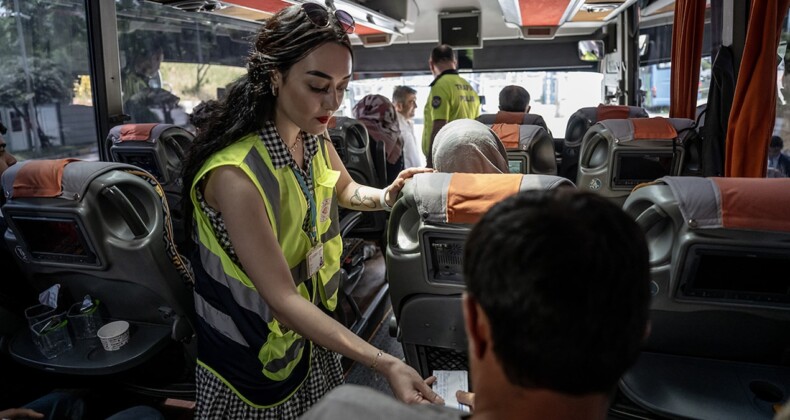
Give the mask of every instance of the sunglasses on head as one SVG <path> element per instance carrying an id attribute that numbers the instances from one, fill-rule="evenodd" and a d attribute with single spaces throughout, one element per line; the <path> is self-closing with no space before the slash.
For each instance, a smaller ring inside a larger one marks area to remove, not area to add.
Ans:
<path id="1" fill-rule="evenodd" d="M 319 4 L 315 3 L 303 3 L 301 6 L 310 21 L 315 25 L 319 27 L 325 27 L 329 25 L 330 18 L 328 10 Z M 336 20 L 345 33 L 349 34 L 354 33 L 355 27 L 355 22 L 352 16 L 348 13 L 342 10 L 335 10 L 334 15 Z"/>

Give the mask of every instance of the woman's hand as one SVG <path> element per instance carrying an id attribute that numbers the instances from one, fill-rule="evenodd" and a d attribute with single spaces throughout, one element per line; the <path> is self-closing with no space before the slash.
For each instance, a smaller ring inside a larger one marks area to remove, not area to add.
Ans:
<path id="1" fill-rule="evenodd" d="M 395 397 L 401 401 L 410 404 L 428 404 L 432 403 L 440 405 L 444 405 L 444 400 L 436 393 L 432 390 L 430 386 L 437 378 L 433 376 L 423 380 L 417 372 L 417 371 L 400 360 L 386 353 L 382 358 L 379 371 L 386 378 Z"/>
<path id="2" fill-rule="evenodd" d="M 386 188 L 385 200 L 388 206 L 392 207 L 397 200 L 399 194 L 405 184 L 405 181 L 410 178 L 419 173 L 437 172 L 433 169 L 427 168 L 409 168 L 401 171 L 391 185 Z"/>
<path id="3" fill-rule="evenodd" d="M 44 418 L 44 414 L 35 411 L 31 409 L 25 408 L 14 408 L 0 411 L 0 419 L 8 419 L 12 420 L 17 419 L 40 419 Z"/>

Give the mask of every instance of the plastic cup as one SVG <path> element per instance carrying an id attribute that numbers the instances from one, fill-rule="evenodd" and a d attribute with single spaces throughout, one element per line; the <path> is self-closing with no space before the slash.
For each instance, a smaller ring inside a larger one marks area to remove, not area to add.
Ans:
<path id="1" fill-rule="evenodd" d="M 33 306 L 26 308 L 24 312 L 30 327 L 39 322 L 52 316 L 56 314 L 56 309 L 46 305 L 38 304 Z"/>
<path id="2" fill-rule="evenodd" d="M 114 351 L 118 350 L 128 342 L 129 338 L 129 323 L 125 321 L 115 321 L 107 324 L 100 328 L 97 333 L 103 347 L 107 351 Z"/>
<path id="3" fill-rule="evenodd" d="M 41 320 L 37 322 L 30 327 L 33 336 L 33 340 L 40 352 L 48 359 L 52 359 L 64 353 L 72 348 L 72 342 L 68 330 L 68 321 L 63 313 L 60 313 Z"/>
<path id="4" fill-rule="evenodd" d="M 99 300 L 94 298 L 94 305 L 87 312 L 79 312 L 82 306 L 82 302 L 73 303 L 70 308 L 67 314 L 68 319 L 73 332 L 77 339 L 87 339 L 96 338 L 97 333 L 103 323 L 102 317 L 99 312 Z"/>

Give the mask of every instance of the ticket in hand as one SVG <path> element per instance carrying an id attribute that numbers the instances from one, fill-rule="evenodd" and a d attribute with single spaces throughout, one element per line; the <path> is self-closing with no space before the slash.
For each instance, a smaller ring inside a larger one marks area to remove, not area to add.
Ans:
<path id="1" fill-rule="evenodd" d="M 460 390 L 463 391 L 468 391 L 468 374 L 466 370 L 434 370 L 433 375 L 438 379 L 432 384 L 432 389 L 445 400 L 445 406 L 457 409 L 465 412 L 469 412 L 469 406 L 459 403 L 456 398 L 456 392 Z"/>

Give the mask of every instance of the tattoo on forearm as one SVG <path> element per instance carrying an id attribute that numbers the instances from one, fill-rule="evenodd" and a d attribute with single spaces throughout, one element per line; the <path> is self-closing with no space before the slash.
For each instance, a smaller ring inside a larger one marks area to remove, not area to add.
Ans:
<path id="1" fill-rule="evenodd" d="M 372 198 L 366 195 L 364 196 L 361 195 L 360 191 L 362 187 L 358 187 L 354 192 L 354 193 L 350 199 L 350 204 L 354 206 L 360 207 L 361 206 L 366 207 L 372 209 L 376 208 L 376 201 Z"/>

